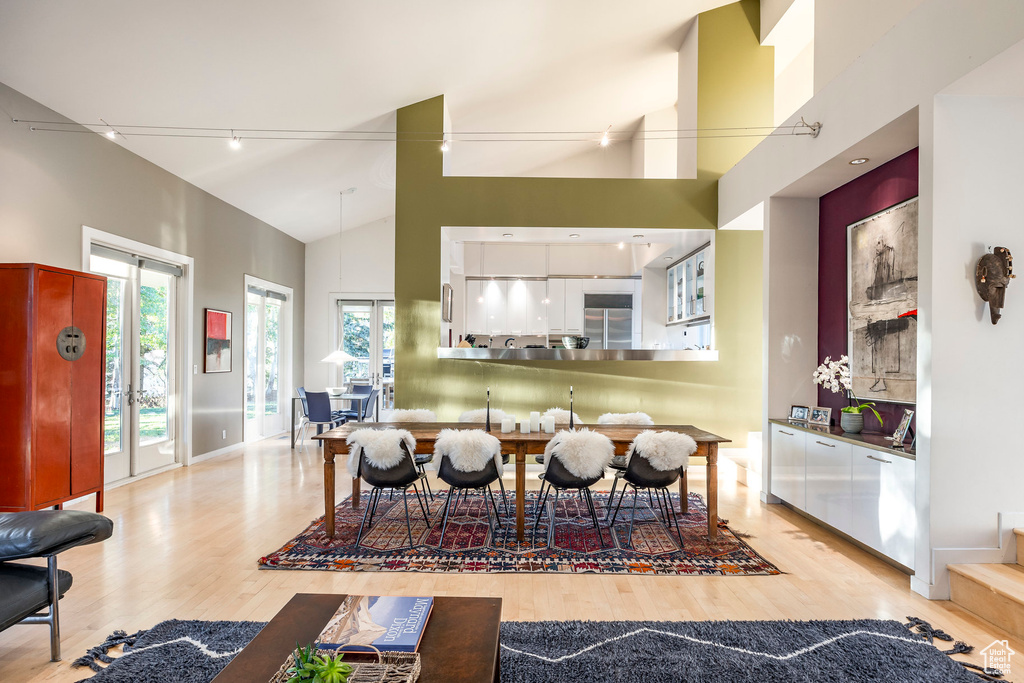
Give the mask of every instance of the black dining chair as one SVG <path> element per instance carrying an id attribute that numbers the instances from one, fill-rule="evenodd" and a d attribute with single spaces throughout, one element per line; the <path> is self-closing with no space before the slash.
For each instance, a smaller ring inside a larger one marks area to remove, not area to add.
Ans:
<path id="1" fill-rule="evenodd" d="M 546 466 L 543 475 L 542 491 L 538 495 L 534 533 L 546 508 L 546 501 L 551 489 L 555 491 L 554 504 L 550 517 L 550 527 L 554 528 L 560 493 L 575 489 L 587 507 L 601 546 L 605 546 L 590 488 L 604 477 L 604 471 L 614 455 L 614 446 L 607 436 L 584 429 L 579 431 L 562 431 L 555 435 L 545 449 Z M 562 452 L 569 447 L 583 456 L 575 455 L 572 466 L 576 473 L 572 472 L 563 460 Z"/>
<path id="2" fill-rule="evenodd" d="M 414 548 L 407 494 L 409 488 L 413 489 L 422 512 L 426 525 L 430 527 L 429 517 L 417 483 L 426 476 L 420 473 L 415 464 L 413 455 L 402 438 L 407 432 L 394 430 L 398 445 L 402 449 L 404 456 L 395 466 L 388 468 L 381 468 L 368 460 L 365 448 L 357 443 L 359 431 L 370 431 L 375 432 L 379 430 L 359 430 L 350 436 L 351 441 L 360 449 L 357 468 L 355 475 L 373 487 L 357 534 L 356 547 L 360 544 L 364 526 L 368 529 L 372 527 L 373 519 L 382 491 L 386 489 L 391 492 L 400 491 L 405 508 L 405 515 L 410 548 Z"/>
<path id="3" fill-rule="evenodd" d="M 495 454 L 500 458 L 500 443 L 497 438 L 480 430 L 456 430 L 446 429 L 441 431 L 435 443 L 435 454 L 438 459 L 438 478 L 449 485 L 438 548 L 442 547 L 450 512 L 454 515 L 458 511 L 460 491 L 463 503 L 469 490 L 479 490 L 484 497 L 484 504 L 491 533 L 495 534 L 495 525 L 491 519 L 491 507 L 493 505 L 497 528 L 501 528 L 500 514 L 490 486 L 501 477 L 501 473 L 494 459 Z M 469 470 L 459 469 L 453 464 L 452 458 L 457 457 L 461 468 L 467 467 L 466 456 L 470 457 L 474 455 L 486 457 L 486 462 L 478 469 Z M 468 453 L 475 445 L 479 449 L 473 453 Z M 488 494 L 490 498 L 491 506 L 487 505 Z M 453 496 L 456 501 L 452 511 Z"/>

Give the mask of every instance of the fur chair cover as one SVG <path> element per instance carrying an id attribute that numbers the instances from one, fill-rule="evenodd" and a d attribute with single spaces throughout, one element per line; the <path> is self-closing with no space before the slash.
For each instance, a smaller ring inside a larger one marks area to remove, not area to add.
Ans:
<path id="1" fill-rule="evenodd" d="M 554 417 L 555 423 L 557 425 L 569 425 L 569 411 L 561 408 L 549 408 L 541 417 Z M 582 425 L 583 424 L 579 416 L 574 412 L 572 412 L 574 426 Z"/>
<path id="2" fill-rule="evenodd" d="M 353 477 L 357 476 L 360 452 L 364 452 L 368 462 L 381 469 L 390 469 L 399 464 L 406 455 L 400 445 L 403 441 L 407 446 L 409 453 L 415 453 L 416 442 L 410 431 L 390 428 L 386 429 L 371 429 L 367 428 L 352 432 L 347 439 L 347 443 L 350 447 L 347 465 L 349 472 Z"/>
<path id="3" fill-rule="evenodd" d="M 435 413 L 428 409 L 400 409 L 396 410 L 382 411 L 380 422 L 387 422 L 396 423 L 403 422 L 436 422 L 437 418 Z"/>
<path id="4" fill-rule="evenodd" d="M 598 424 L 642 425 L 655 425 L 653 420 L 648 414 L 641 412 L 633 412 L 631 413 L 605 413 L 598 418 Z"/>
<path id="5" fill-rule="evenodd" d="M 578 429 L 558 431 L 545 447 L 545 472 L 553 456 L 557 457 L 570 473 L 583 479 L 589 479 L 602 474 L 604 470 L 611 462 L 614 455 L 614 447 L 610 439 L 605 435 L 584 428 Z"/>
<path id="6" fill-rule="evenodd" d="M 463 472 L 477 472 L 486 467 L 488 460 L 493 460 L 499 474 L 503 474 L 500 440 L 482 430 L 466 430 L 442 429 L 435 442 L 435 458 L 439 465 L 441 457 L 447 457 L 454 469 Z"/>
<path id="7" fill-rule="evenodd" d="M 461 414 L 458 419 L 459 422 L 478 423 L 486 423 L 487 408 L 479 409 L 466 411 Z M 505 418 L 506 414 L 503 410 L 492 408 L 490 412 L 492 426 L 496 424 L 500 425 L 501 420 Z"/>
<path id="8" fill-rule="evenodd" d="M 688 435 L 672 432 L 658 432 L 651 430 L 647 430 L 637 435 L 629 447 L 626 458 L 627 464 L 634 452 L 639 452 L 641 457 L 646 458 L 654 469 L 661 471 L 668 471 L 681 468 L 687 464 L 689 456 L 697 450 L 697 445 L 693 438 Z"/>

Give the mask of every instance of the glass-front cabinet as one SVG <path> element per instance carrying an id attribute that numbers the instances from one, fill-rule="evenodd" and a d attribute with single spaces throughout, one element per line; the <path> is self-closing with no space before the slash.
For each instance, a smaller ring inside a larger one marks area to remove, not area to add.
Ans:
<path id="1" fill-rule="evenodd" d="M 710 243 L 670 266 L 667 270 L 667 295 L 668 309 L 667 322 L 672 323 L 693 320 L 708 316 L 710 311 L 708 297 L 706 293 L 706 257 L 711 258 Z"/>

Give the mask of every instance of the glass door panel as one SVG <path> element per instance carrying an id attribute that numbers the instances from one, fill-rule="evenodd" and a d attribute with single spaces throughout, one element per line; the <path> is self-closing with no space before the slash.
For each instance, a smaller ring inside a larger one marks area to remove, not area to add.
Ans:
<path id="1" fill-rule="evenodd" d="M 281 306 L 279 301 L 272 299 L 266 299 L 264 306 L 264 334 L 263 338 L 264 354 L 264 383 L 263 388 L 264 404 L 263 409 L 265 434 L 275 434 L 283 428 L 283 422 L 281 418 L 281 387 L 280 374 L 281 350 L 280 346 Z"/>
<path id="2" fill-rule="evenodd" d="M 287 361 L 283 354 L 283 318 L 282 301 L 249 291 L 246 295 L 247 299 L 245 322 L 245 440 L 256 440 L 281 432 L 284 428 L 282 368 Z"/>
<path id="3" fill-rule="evenodd" d="M 393 301 L 338 301 L 339 312 L 341 348 L 355 359 L 342 364 L 342 370 L 337 379 L 339 384 L 354 385 L 370 385 L 380 390 L 379 401 L 386 408 L 393 407 L 394 398 L 395 344 L 395 306 Z"/>
<path id="4" fill-rule="evenodd" d="M 246 416 L 244 437 L 246 441 L 260 438 L 261 426 L 256 419 L 260 409 L 258 399 L 260 383 L 259 372 L 261 351 L 260 346 L 260 296 L 247 292 L 247 298 L 245 320 L 245 412 Z"/>
<path id="5" fill-rule="evenodd" d="M 341 384 L 372 384 L 371 354 L 373 302 L 341 302 L 341 315 L 342 327 L 341 334 L 343 350 L 356 360 L 344 362 Z"/>
<path id="6" fill-rule="evenodd" d="M 395 307 L 394 302 L 379 302 L 382 347 L 381 368 L 380 374 L 381 378 L 381 386 L 382 404 L 385 409 L 392 409 L 394 405 L 395 331 Z"/>
<path id="7" fill-rule="evenodd" d="M 173 283 L 171 275 L 142 269 L 139 277 L 138 354 L 135 399 L 134 403 L 137 428 L 137 442 L 139 446 L 133 469 L 136 474 L 174 463 L 174 452 L 171 402 L 173 375 Z"/>

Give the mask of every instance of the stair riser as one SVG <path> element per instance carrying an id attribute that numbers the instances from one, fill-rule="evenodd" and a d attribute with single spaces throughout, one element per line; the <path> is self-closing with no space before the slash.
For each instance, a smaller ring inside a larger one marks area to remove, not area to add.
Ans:
<path id="1" fill-rule="evenodd" d="M 1003 629 L 1020 638 L 1024 638 L 1024 604 L 994 591 L 985 585 L 952 571 L 950 571 L 951 597 L 952 601 Z"/>

